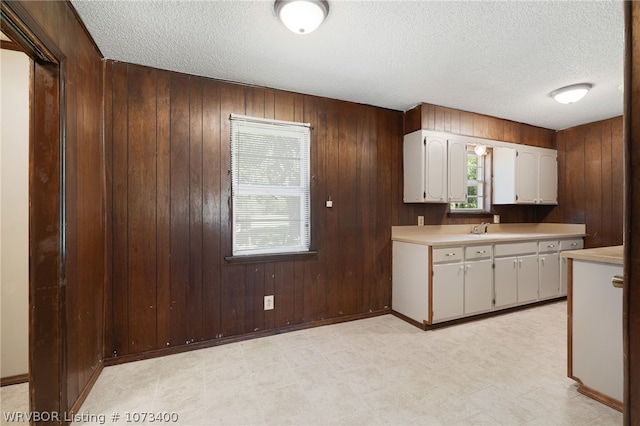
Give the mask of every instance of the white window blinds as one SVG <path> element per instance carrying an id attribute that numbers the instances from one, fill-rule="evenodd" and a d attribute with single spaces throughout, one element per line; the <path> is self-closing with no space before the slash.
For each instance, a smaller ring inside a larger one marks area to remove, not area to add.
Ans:
<path id="1" fill-rule="evenodd" d="M 308 251 L 310 246 L 310 128 L 308 124 L 287 122 L 232 115 L 231 120 L 232 223 L 233 227 L 233 256 L 244 255 L 269 254 Z"/>

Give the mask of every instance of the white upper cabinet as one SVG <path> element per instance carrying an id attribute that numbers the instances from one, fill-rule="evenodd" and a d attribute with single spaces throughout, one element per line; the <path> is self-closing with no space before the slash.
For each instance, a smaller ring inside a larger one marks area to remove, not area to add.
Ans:
<path id="1" fill-rule="evenodd" d="M 448 175 L 448 202 L 465 202 L 467 199 L 467 143 L 462 140 L 450 139 L 447 141 Z"/>
<path id="2" fill-rule="evenodd" d="M 489 145 L 493 150 L 493 204 L 557 204 L 557 150 L 518 144 L 423 130 L 419 130 L 404 136 L 403 147 L 404 190 L 403 197 L 404 203 L 463 203 L 467 201 L 467 144 Z"/>
<path id="3" fill-rule="evenodd" d="M 558 185 L 557 176 L 558 174 L 557 151 L 549 149 L 541 149 L 539 154 L 538 169 L 539 170 L 538 174 L 539 178 L 538 183 L 538 196 L 539 204 L 558 204 L 557 199 Z"/>
<path id="4" fill-rule="evenodd" d="M 494 148 L 494 176 L 493 180 L 494 194 L 493 204 L 557 204 L 557 151 L 549 149 L 520 145 L 512 147 L 506 147 L 502 146 Z"/>
<path id="5" fill-rule="evenodd" d="M 426 166 L 426 182 L 425 180 L 426 196 L 424 201 L 429 202 L 446 202 L 447 186 L 447 144 L 445 139 L 441 138 L 426 137 L 424 141 L 426 148 L 426 156 L 424 159 Z"/>
<path id="6" fill-rule="evenodd" d="M 403 199 L 405 203 L 437 203 L 462 202 L 466 200 L 467 185 L 466 178 L 466 164 L 467 160 L 466 147 L 466 142 L 459 140 L 454 140 L 444 137 L 432 136 L 423 131 L 417 131 L 404 136 L 403 155 L 404 183 Z"/>
<path id="7" fill-rule="evenodd" d="M 403 175 L 404 173 L 403 200 L 406 203 L 417 203 L 424 202 L 426 197 L 426 190 L 425 186 L 426 176 L 425 172 L 426 168 L 425 160 L 426 154 L 426 143 L 423 143 L 423 137 L 420 132 L 414 132 L 404 137 L 403 146 Z"/>

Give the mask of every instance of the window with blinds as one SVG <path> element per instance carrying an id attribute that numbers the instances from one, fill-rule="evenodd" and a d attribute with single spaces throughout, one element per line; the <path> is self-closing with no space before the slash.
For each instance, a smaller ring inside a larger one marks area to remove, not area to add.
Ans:
<path id="1" fill-rule="evenodd" d="M 287 122 L 231 115 L 231 151 L 233 256 L 300 252 L 309 251 L 310 243 L 310 124 Z"/>

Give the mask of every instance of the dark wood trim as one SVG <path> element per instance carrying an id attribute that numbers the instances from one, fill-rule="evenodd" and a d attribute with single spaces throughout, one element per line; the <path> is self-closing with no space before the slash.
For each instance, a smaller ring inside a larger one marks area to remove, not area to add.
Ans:
<path id="1" fill-rule="evenodd" d="M 62 191 L 62 174 L 60 132 L 60 82 L 59 67 L 54 64 L 43 64 L 34 60 L 34 75 L 31 116 L 30 157 L 30 213 L 30 314 L 29 337 L 30 343 L 31 411 L 63 412 L 66 407 L 66 382 L 63 378 L 65 337 L 61 317 L 64 312 L 64 302 L 62 258 L 63 254 Z"/>
<path id="2" fill-rule="evenodd" d="M 572 363 L 572 348 L 573 344 L 572 339 L 572 303 L 573 295 L 572 297 L 573 289 L 573 258 L 567 258 L 567 373 L 568 377 L 573 378 Z"/>
<path id="3" fill-rule="evenodd" d="M 280 328 L 248 333 L 199 342 L 187 345 L 169 347 L 140 353 L 115 357 L 107 358 L 103 361 L 106 367 L 130 362 L 137 361 L 202 349 L 264 337 L 323 326 L 336 324 L 380 316 L 393 313 L 389 308 L 383 310 L 360 314 L 351 315 L 338 318 L 334 318 L 306 323 L 285 326 Z"/>
<path id="4" fill-rule="evenodd" d="M 400 314 L 396 315 L 400 318 L 421 329 L 426 330 L 432 330 L 456 325 L 484 319 L 510 313 L 554 303 L 557 303 L 566 300 L 565 296 L 560 298 L 548 299 L 528 304 L 515 306 L 508 308 L 498 310 L 451 320 L 433 324 L 427 323 L 421 324 L 411 319 L 405 317 Z"/>
<path id="5" fill-rule="evenodd" d="M 85 25 L 71 1 L 67 1 L 68 6 L 74 16 L 82 29 L 86 37 L 91 43 L 99 55 L 101 59 L 104 59 L 104 56 L 99 48 L 96 43 L 93 37 L 88 30 Z"/>
<path id="6" fill-rule="evenodd" d="M 28 373 L 26 374 L 17 375 L 5 377 L 0 379 L 0 387 L 12 385 L 16 384 L 27 383 L 29 380 L 29 375 Z"/>
<path id="7" fill-rule="evenodd" d="M 640 2 L 624 1 L 625 32 L 624 95 L 623 138 L 624 142 L 624 254 L 623 321 L 623 343 L 624 401 L 623 424 L 628 425 L 636 425 L 640 423 L 640 338 L 640 285 L 640 229 L 635 222 L 640 213 L 640 130 Z"/>
<path id="8" fill-rule="evenodd" d="M 21 3 L 16 1 L 3 1 L 0 6 L 2 17 L 1 28 L 4 33 L 26 53 L 33 58 L 37 58 L 43 61 L 57 64 L 66 57 L 63 54 L 42 28 L 37 23 Z"/>
<path id="9" fill-rule="evenodd" d="M 394 310 L 393 311 L 392 309 L 391 314 L 402 320 L 423 330 L 427 330 L 427 325 L 426 321 L 421 322 L 414 320 L 411 318 L 401 313 Z"/>
<path id="10" fill-rule="evenodd" d="M 76 401 L 70 409 L 69 414 L 67 418 L 74 418 L 76 413 L 79 413 L 82 406 L 99 377 L 104 367 L 104 362 L 100 361 L 96 369 L 92 373 L 85 387 L 83 388 Z"/>
<path id="11" fill-rule="evenodd" d="M 430 245 L 428 248 L 428 317 L 425 324 L 424 323 L 425 328 L 433 323 L 433 246 Z"/>
<path id="12" fill-rule="evenodd" d="M 1 40 L 0 41 L 0 48 L 4 50 L 9 50 L 13 51 L 24 52 L 22 48 L 17 44 L 11 41 Z"/>
<path id="13" fill-rule="evenodd" d="M 290 253 L 261 255 L 235 256 L 229 256 L 224 258 L 229 264 L 243 264 L 256 263 L 275 262 L 290 261 L 313 260 L 317 260 L 318 256 L 318 251 L 308 251 L 310 252 Z"/>
<path id="14" fill-rule="evenodd" d="M 582 394 L 602 403 L 618 411 L 623 412 L 623 402 L 608 396 L 583 384 L 578 378 L 574 378 L 578 383 L 577 391 Z"/>

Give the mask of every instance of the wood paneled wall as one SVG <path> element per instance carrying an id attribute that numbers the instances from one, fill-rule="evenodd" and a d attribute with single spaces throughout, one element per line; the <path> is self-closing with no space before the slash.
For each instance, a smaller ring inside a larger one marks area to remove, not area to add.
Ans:
<path id="1" fill-rule="evenodd" d="M 555 131 L 480 114 L 427 104 L 422 104 L 404 113 L 404 134 L 420 129 L 447 132 L 461 135 L 484 138 L 548 148 L 555 148 Z M 398 217 L 394 225 L 417 225 L 417 216 L 425 216 L 425 224 L 444 224 L 477 223 L 484 221 L 492 221 L 493 213 L 500 214 L 502 223 L 529 222 L 539 222 L 554 208 L 549 206 L 497 205 L 492 208 L 492 214 L 449 214 L 447 204 L 404 204 L 402 200 L 402 179 L 400 179 L 398 192 L 394 204 L 399 207 Z M 401 167 L 402 163 L 402 154 L 401 149 L 396 163 Z"/>
<path id="2" fill-rule="evenodd" d="M 39 324 L 38 327 L 62 327 L 61 338 L 64 343 L 60 388 L 50 396 L 63 402 L 62 410 L 70 410 L 96 378 L 102 362 L 104 337 L 103 298 L 107 278 L 106 237 L 105 175 L 102 130 L 103 69 L 99 52 L 68 2 L 22 1 L 14 3 L 29 16 L 29 24 L 38 27 L 35 32 L 45 34 L 62 54 L 60 72 L 65 87 L 60 97 L 64 100 L 61 112 L 64 140 L 61 144 L 64 160 L 63 168 L 65 228 L 63 251 L 63 280 L 50 276 L 52 282 L 58 282 L 60 299 L 52 300 L 48 303 L 58 303 L 62 313 L 61 323 Z M 38 174 L 37 179 L 48 179 L 45 175 Z M 35 406 L 36 411 L 44 409 Z"/>
<path id="3" fill-rule="evenodd" d="M 217 339 L 387 311 L 390 304 L 391 251 L 390 234 L 399 184 L 398 154 L 402 133 L 402 112 L 281 91 L 220 82 L 208 79 L 117 62 L 107 62 L 105 104 L 108 185 L 112 222 L 113 281 L 108 293 L 106 356 L 119 357 L 193 344 L 205 345 Z M 318 252 L 317 259 L 230 265 L 223 257 L 231 255 L 229 114 L 233 113 L 284 120 L 312 123 L 312 248 Z M 275 295 L 275 310 L 263 311 L 263 295 Z M 334 205 L 330 210 L 324 206 L 330 196 Z"/>
<path id="4" fill-rule="evenodd" d="M 558 193 L 559 205 L 544 217 L 545 222 L 587 223 L 586 247 L 597 247 L 623 244 L 623 196 L 624 192 L 623 169 L 623 137 L 622 116 L 564 130 L 557 132 L 557 142 L 559 170 L 558 183 Z"/>

